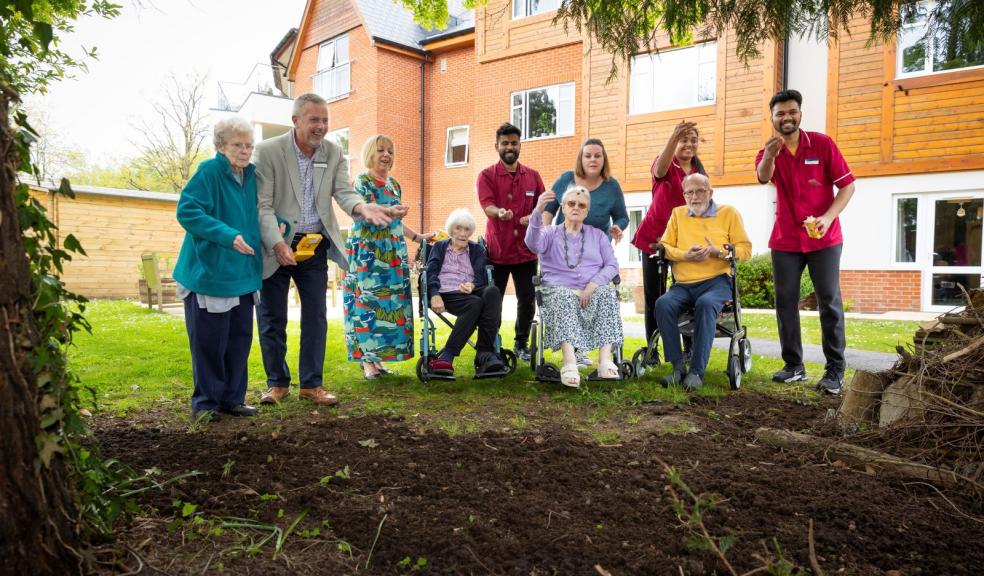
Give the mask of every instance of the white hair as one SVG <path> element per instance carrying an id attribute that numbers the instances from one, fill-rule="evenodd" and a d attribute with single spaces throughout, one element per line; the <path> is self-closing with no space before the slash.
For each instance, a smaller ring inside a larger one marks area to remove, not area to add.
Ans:
<path id="1" fill-rule="evenodd" d="M 221 120 L 215 124 L 213 132 L 213 142 L 216 149 L 224 146 L 229 139 L 235 135 L 248 135 L 252 141 L 254 131 L 252 125 L 243 118 L 237 116 Z"/>
<path id="2" fill-rule="evenodd" d="M 565 191 L 559 202 L 561 203 L 561 207 L 568 197 L 572 195 L 583 195 L 587 201 L 588 206 L 590 209 L 591 201 L 591 195 L 587 188 L 583 186 L 572 184 Z"/>
<path id="3" fill-rule="evenodd" d="M 458 208 L 450 213 L 445 224 L 445 229 L 449 234 L 455 226 L 463 226 L 469 229 L 473 232 L 476 230 L 476 221 L 468 209 L 464 208 Z"/>
<path id="4" fill-rule="evenodd" d="M 309 103 L 320 105 L 327 105 L 327 101 L 316 93 L 305 93 L 295 99 L 293 103 L 292 116 L 301 116 L 304 110 L 305 105 Z"/>

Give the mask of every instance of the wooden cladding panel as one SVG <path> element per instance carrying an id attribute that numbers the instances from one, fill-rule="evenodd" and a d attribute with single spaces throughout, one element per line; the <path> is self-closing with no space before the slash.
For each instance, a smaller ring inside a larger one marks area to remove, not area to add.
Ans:
<path id="1" fill-rule="evenodd" d="M 552 11 L 524 18 L 512 19 L 512 0 L 490 0 L 485 7 L 476 10 L 476 22 L 478 57 L 481 62 L 559 47 L 569 43 L 581 41 L 581 37 L 575 29 L 565 32 L 563 25 L 554 26 L 552 21 L 557 12 Z"/>
<path id="2" fill-rule="evenodd" d="M 87 252 L 87 256 L 77 256 L 66 266 L 63 278 L 68 288 L 89 297 L 102 298 L 134 298 L 138 296 L 137 283 L 140 276 L 138 266 L 142 252 L 156 252 L 170 261 L 161 263 L 162 267 L 167 266 L 166 275 L 173 268 L 184 237 L 184 231 L 175 219 L 176 205 L 172 202 L 101 196 L 78 193 L 75 199 L 57 198 L 54 210 L 61 238 L 73 233 Z"/>
<path id="3" fill-rule="evenodd" d="M 828 116 L 828 132 L 834 135 L 843 153 L 858 174 L 874 175 L 912 173 L 975 168 L 984 162 L 984 71 L 962 71 L 917 77 L 918 82 L 895 78 L 896 48 L 894 44 L 866 47 L 867 37 L 841 35 L 840 42 L 831 46 L 828 94 L 828 102 L 836 113 Z M 869 23 L 860 17 L 851 21 L 851 29 L 867 29 Z"/>
<path id="4" fill-rule="evenodd" d="M 355 8 L 353 0 L 313 0 L 314 5 L 311 9 L 310 20 L 304 33 L 303 42 L 303 48 L 310 47 L 321 43 L 357 26 L 361 25 L 361 20 Z"/>

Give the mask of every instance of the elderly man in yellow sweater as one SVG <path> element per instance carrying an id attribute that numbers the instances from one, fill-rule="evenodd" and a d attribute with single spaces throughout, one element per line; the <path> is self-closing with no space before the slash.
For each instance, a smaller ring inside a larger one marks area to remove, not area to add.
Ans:
<path id="1" fill-rule="evenodd" d="M 746 234 L 740 214 L 732 206 L 718 205 L 713 201 L 713 191 L 707 176 L 693 172 L 681 182 L 686 205 L 674 209 L 661 241 L 672 267 L 675 283 L 656 303 L 655 316 L 662 339 L 665 357 L 673 366 L 672 372 L 663 378 L 664 385 L 674 385 L 682 382 L 685 389 L 693 391 L 701 387 L 716 329 L 716 321 L 726 301 L 730 300 L 732 295 L 729 263 L 726 259 L 725 243 L 733 245 L 735 257 L 739 260 L 749 259 L 751 252 L 751 243 Z M 680 314 L 694 307 L 694 338 L 689 372 L 684 364 L 678 322 Z"/>

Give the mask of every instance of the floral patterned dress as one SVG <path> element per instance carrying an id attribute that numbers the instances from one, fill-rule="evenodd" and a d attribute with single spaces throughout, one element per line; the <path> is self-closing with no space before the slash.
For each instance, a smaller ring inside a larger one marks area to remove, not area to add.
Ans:
<path id="1" fill-rule="evenodd" d="M 409 261 L 402 220 L 395 219 L 387 226 L 377 226 L 362 220 L 355 220 L 351 234 L 345 243 L 345 252 L 348 262 L 348 270 L 343 279 L 343 295 L 345 336 L 349 361 L 403 361 L 413 357 L 413 318 Z M 386 206 L 401 204 L 401 191 L 399 184 L 391 177 L 385 183 L 377 180 L 367 172 L 356 177 L 355 189 L 366 202 Z"/>

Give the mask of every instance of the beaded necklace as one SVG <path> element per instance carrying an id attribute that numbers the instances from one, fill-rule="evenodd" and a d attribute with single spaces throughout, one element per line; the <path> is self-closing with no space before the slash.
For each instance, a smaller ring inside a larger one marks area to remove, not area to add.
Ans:
<path id="1" fill-rule="evenodd" d="M 562 229 L 563 240 L 564 260 L 568 268 L 572 270 L 580 266 L 581 262 L 582 262 L 585 248 L 585 238 L 583 224 L 580 233 L 580 251 L 576 263 L 572 265 L 569 260 L 568 249 L 568 241 L 566 229 Z"/>

